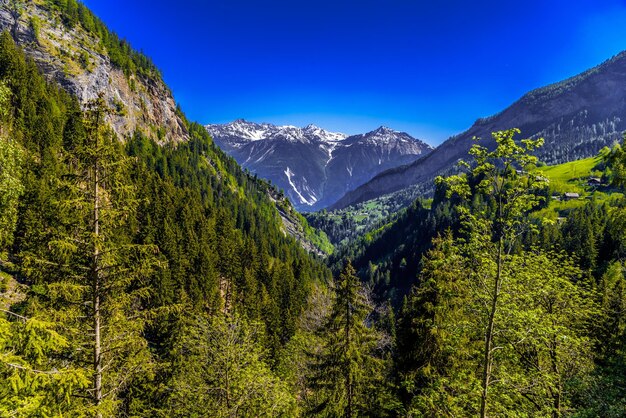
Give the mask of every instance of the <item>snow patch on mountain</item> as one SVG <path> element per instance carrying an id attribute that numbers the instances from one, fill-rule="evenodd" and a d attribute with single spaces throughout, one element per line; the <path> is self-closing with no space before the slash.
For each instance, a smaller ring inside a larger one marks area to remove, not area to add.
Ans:
<path id="1" fill-rule="evenodd" d="M 310 124 L 301 130 L 306 133 L 317 138 L 321 141 L 330 143 L 345 140 L 348 136 L 342 133 L 331 132 L 312 124 Z"/>
<path id="2" fill-rule="evenodd" d="M 295 174 L 295 173 L 291 171 L 290 167 L 287 167 L 287 168 L 284 172 L 288 180 L 289 185 L 291 186 L 292 190 L 294 190 L 300 200 L 300 203 L 305 204 L 310 206 L 314 205 L 317 200 L 318 199 L 314 196 L 313 195 L 310 199 L 306 199 L 298 189 L 292 179 L 292 178 Z"/>
<path id="3" fill-rule="evenodd" d="M 303 128 L 301 128 L 291 125 L 278 126 L 264 123 L 260 124 L 247 121 L 243 119 L 239 119 L 224 125 L 216 124 L 210 124 L 205 126 L 208 132 L 215 138 L 219 138 L 235 148 L 239 148 L 248 142 L 266 140 L 281 140 L 291 142 L 301 142 L 330 143 L 345 140 L 348 136 L 342 133 L 331 132 L 311 124 Z"/>
<path id="4" fill-rule="evenodd" d="M 206 128 L 218 146 L 231 155 L 245 168 L 262 177 L 270 180 L 285 192 L 298 210 L 316 210 L 333 203 L 348 191 L 362 184 L 384 170 L 412 162 L 419 156 L 430 151 L 431 147 L 407 134 L 383 127 L 365 134 L 348 136 L 342 133 L 331 132 L 312 124 L 302 128 L 291 125 L 280 126 L 255 123 L 240 119 L 224 125 L 207 125 Z"/>
<path id="5" fill-rule="evenodd" d="M 269 148 L 264 154 L 255 161 L 255 163 L 258 163 L 265 160 L 267 156 L 272 154 L 273 152 L 273 148 Z"/>
<path id="6" fill-rule="evenodd" d="M 329 164 L 334 157 L 333 153 L 337 148 L 340 144 L 340 140 L 334 140 L 332 141 L 328 141 L 322 144 L 320 144 L 320 147 L 328 154 L 328 158 L 325 163 L 325 168 Z"/>

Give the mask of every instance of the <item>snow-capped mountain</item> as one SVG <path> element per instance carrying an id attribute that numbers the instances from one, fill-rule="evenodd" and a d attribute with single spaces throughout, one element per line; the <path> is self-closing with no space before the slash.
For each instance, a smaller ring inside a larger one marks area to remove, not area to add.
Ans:
<path id="1" fill-rule="evenodd" d="M 271 181 L 283 190 L 298 209 L 307 211 L 321 209 L 331 204 L 347 192 L 359 186 L 384 170 L 412 162 L 432 149 L 429 145 L 404 133 L 383 127 L 369 133 L 351 136 L 328 131 L 314 125 L 309 125 L 303 128 L 292 126 L 278 126 L 266 123 L 260 124 L 240 119 L 224 125 L 207 125 L 206 128 L 218 146 L 231 155 L 245 168 Z"/>

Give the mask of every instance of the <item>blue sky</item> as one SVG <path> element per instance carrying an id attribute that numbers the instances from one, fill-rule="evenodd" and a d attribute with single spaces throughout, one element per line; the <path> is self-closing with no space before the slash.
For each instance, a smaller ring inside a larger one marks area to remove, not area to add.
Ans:
<path id="1" fill-rule="evenodd" d="M 255 121 L 304 126 L 309 123 L 350 134 L 368 131 L 382 125 L 405 131 L 432 144 L 438 144 L 451 135 L 467 129 L 477 118 L 498 112 L 529 90 L 569 77 L 597 64 L 626 49 L 626 0 L 543 0 L 510 1 L 308 0 L 221 0 L 83 0 L 89 7 L 115 31 L 153 59 L 190 119 L 203 123 L 223 123 L 239 118 Z"/>

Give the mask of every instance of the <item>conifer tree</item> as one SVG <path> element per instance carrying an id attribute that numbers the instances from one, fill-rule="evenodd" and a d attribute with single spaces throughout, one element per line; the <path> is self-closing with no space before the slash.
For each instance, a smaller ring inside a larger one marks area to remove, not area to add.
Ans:
<path id="1" fill-rule="evenodd" d="M 9 103 L 11 93 L 9 89 L 4 83 L 0 83 L 0 252 L 8 245 L 12 243 L 12 238 L 17 219 L 17 206 L 19 197 L 23 193 L 24 187 L 21 178 L 21 165 L 23 158 L 23 149 L 8 135 L 9 117 L 10 112 Z"/>
<path id="2" fill-rule="evenodd" d="M 397 338 L 398 352 L 396 363 L 403 399 L 411 416 L 454 416 L 477 415 L 479 408 L 479 399 L 473 395 L 479 393 L 480 381 L 475 372 L 479 341 L 475 331 L 475 320 L 471 312 L 471 299 L 467 259 L 463 256 L 460 246 L 448 230 L 443 236 L 434 239 L 432 249 L 424 256 L 419 283 L 405 300 L 400 313 Z"/>
<path id="3" fill-rule="evenodd" d="M 57 213 L 58 223 L 48 242 L 49 253 L 41 254 L 22 254 L 27 275 L 36 285 L 31 288 L 33 295 L 29 300 L 31 310 L 45 312 L 60 325 L 68 343 L 65 355 L 90 374 L 91 388 L 75 395 L 88 402 L 76 402 L 76 408 L 99 417 L 113 415 L 119 406 L 117 396 L 138 374 L 148 372 L 151 362 L 146 342 L 142 335 L 147 316 L 142 302 L 149 294 L 147 279 L 157 265 L 156 247 L 132 243 L 132 216 L 137 206 L 133 188 L 127 180 L 131 160 L 122 156 L 119 142 L 106 127 L 106 117 L 109 111 L 103 99 L 99 97 L 87 104 L 83 121 L 85 136 L 77 138 L 66 157 L 66 172 L 57 185 L 58 200 L 51 202 Z"/>
<path id="4" fill-rule="evenodd" d="M 334 299 L 330 315 L 322 331 L 323 349 L 315 358 L 312 386 L 321 392 L 322 401 L 314 408 L 313 412 L 329 416 L 353 417 L 367 415 L 372 413 L 378 400 L 384 399 L 385 387 L 383 380 L 383 362 L 375 353 L 379 337 L 369 322 L 373 307 L 366 293 L 362 287 L 354 269 L 348 260 L 334 286 Z M 384 410 L 378 410 L 377 414 L 384 414 Z"/>
<path id="5" fill-rule="evenodd" d="M 17 220 L 19 199 L 24 190 L 21 165 L 25 151 L 11 137 L 11 114 L 10 101 L 11 91 L 4 83 L 0 83 L 0 294 L 0 416 L 59 416 L 71 409 L 70 396 L 75 388 L 85 388 L 88 381 L 86 373 L 76 366 L 58 363 L 53 360 L 69 343 L 66 337 L 59 333 L 57 324 L 50 321 L 42 315 L 25 316 L 11 310 L 11 303 L 16 301 L 5 297 L 6 285 L 5 281 L 10 276 L 4 272 L 11 264 L 5 257 L 3 250 L 12 243 L 15 226 Z"/>

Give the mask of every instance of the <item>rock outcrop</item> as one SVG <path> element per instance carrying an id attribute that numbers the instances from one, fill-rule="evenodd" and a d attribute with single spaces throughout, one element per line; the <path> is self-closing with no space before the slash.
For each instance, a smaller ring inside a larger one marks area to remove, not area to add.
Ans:
<path id="1" fill-rule="evenodd" d="M 58 83 L 69 92 L 73 94 L 83 103 L 102 94 L 109 105 L 117 111 L 117 115 L 111 116 L 110 123 L 112 127 L 121 138 L 131 135 L 137 130 L 156 139 L 160 142 L 180 142 L 188 139 L 188 134 L 172 94 L 158 74 L 147 76 L 136 74 L 126 74 L 112 63 L 100 39 L 77 24 L 71 29 L 64 25 L 60 14 L 48 2 L 34 0 L 26 1 L 17 18 L 7 0 L 0 2 L 0 31 L 9 31 L 15 40 L 42 70 L 45 75 Z"/>

